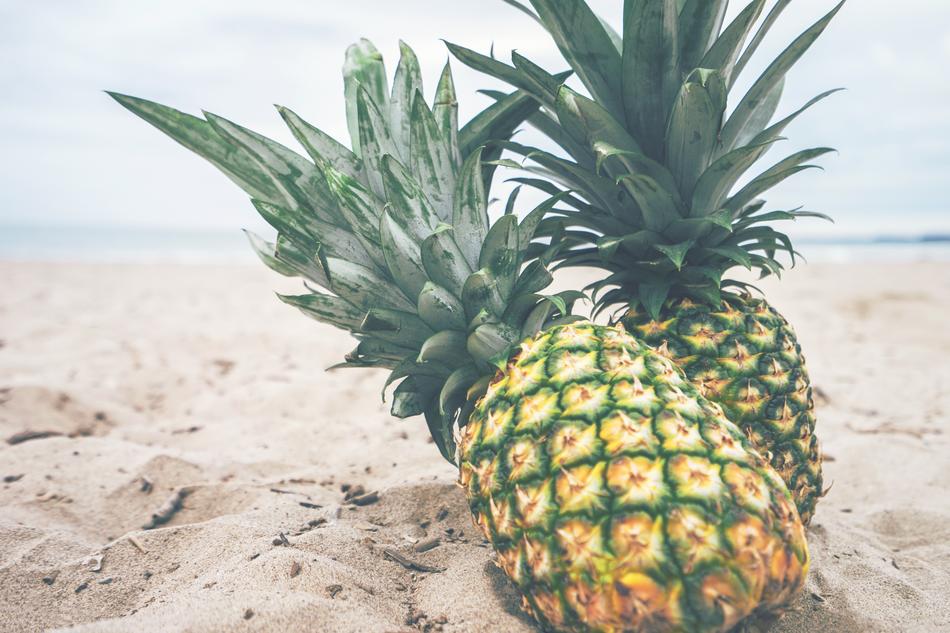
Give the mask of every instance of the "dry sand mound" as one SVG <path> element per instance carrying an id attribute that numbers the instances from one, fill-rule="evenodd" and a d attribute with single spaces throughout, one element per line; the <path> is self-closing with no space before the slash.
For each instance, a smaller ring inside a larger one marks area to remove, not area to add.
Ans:
<path id="1" fill-rule="evenodd" d="M 106 267 L 4 264 L 5 289 L 0 311 L 0 631 L 404 631 L 535 631 L 470 519 L 450 466 L 440 460 L 420 421 L 391 421 L 378 397 L 380 373 L 320 372 L 345 352 L 351 343 L 328 328 L 314 325 L 269 297 L 278 280 L 253 268 Z M 827 480 L 834 483 L 809 532 L 813 563 L 807 590 L 792 613 L 763 630 L 786 632 L 950 631 L 950 448 L 949 335 L 942 318 L 950 306 L 950 267 L 920 265 L 902 270 L 817 267 L 798 272 L 771 296 L 797 326 L 821 395 L 819 430 L 828 455 Z"/>

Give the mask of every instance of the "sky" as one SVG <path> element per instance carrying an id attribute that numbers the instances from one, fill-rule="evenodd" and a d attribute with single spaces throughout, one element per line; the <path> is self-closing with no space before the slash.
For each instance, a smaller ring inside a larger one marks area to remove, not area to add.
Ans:
<path id="1" fill-rule="evenodd" d="M 195 114 L 204 108 L 297 148 L 272 106 L 284 104 L 338 139 L 347 140 L 340 66 L 346 46 L 364 36 L 381 49 L 391 73 L 396 68 L 399 38 L 409 43 L 419 55 L 430 96 L 447 55 L 442 38 L 505 58 L 513 47 L 552 71 L 566 68 L 551 41 L 534 23 L 499 0 L 359 0 L 347 3 L 305 0 L 44 0 L 40 2 L 0 0 L 0 81 L 4 88 L 0 111 L 0 226 L 40 227 L 67 226 L 213 230 L 263 226 L 244 195 L 213 168 L 122 109 L 101 91 L 107 89 L 152 99 Z M 825 170 L 801 174 L 770 194 L 772 208 L 804 207 L 834 215 L 837 225 L 814 222 L 796 228 L 803 234 L 837 236 L 895 233 L 950 232 L 950 4 L 947 0 L 850 0 L 825 34 L 790 75 L 780 113 L 790 112 L 818 93 L 837 86 L 849 89 L 820 104 L 786 131 L 785 154 L 805 147 L 830 145 L 840 151 L 821 160 Z M 835 4 L 830 0 L 796 0 L 760 51 L 739 85 L 745 85 L 800 32 Z M 475 90 L 495 85 L 457 62 L 453 63 L 463 123 L 488 103 Z M 621 0 L 593 0 L 589 4 L 616 24 L 621 12 Z M 733 0 L 732 14 L 746 4 Z"/>

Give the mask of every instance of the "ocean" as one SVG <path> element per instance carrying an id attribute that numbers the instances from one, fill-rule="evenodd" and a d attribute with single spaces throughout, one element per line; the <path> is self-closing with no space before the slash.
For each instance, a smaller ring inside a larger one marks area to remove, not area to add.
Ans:
<path id="1" fill-rule="evenodd" d="M 142 263 L 169 262 L 173 263 L 250 264 L 257 260 L 241 230 L 184 230 L 105 227 L 42 227 L 10 226 L 0 228 L 0 261 L 32 261 Z M 849 237 L 837 239 L 803 237 L 795 240 L 796 248 L 811 262 L 895 262 L 950 261 L 950 235 L 913 238 L 886 236 L 870 237 Z"/>

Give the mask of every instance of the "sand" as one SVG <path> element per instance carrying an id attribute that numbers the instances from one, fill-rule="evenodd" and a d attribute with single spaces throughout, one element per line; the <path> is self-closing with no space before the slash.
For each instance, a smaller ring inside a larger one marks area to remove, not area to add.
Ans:
<path id="1" fill-rule="evenodd" d="M 381 372 L 323 371 L 352 346 L 348 339 L 276 302 L 270 291 L 297 287 L 255 266 L 1 264 L 0 318 L 0 630 L 109 632 L 210 631 L 536 631 L 469 519 L 452 467 L 440 459 L 421 420 L 392 420 L 380 398 Z M 909 264 L 884 266 L 814 265 L 794 271 L 781 286 L 765 284 L 774 304 L 797 326 L 819 394 L 819 432 L 827 452 L 826 480 L 834 485 L 819 507 L 809 538 L 814 562 L 806 591 L 793 612 L 767 630 L 779 632 L 950 631 L 950 327 L 950 265 Z M 347 502 L 343 488 L 363 494 Z"/>

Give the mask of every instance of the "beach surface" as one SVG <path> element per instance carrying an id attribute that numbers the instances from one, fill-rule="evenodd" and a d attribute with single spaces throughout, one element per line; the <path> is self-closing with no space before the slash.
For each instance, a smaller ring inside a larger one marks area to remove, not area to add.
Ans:
<path id="1" fill-rule="evenodd" d="M 307 319 L 275 299 L 272 291 L 297 292 L 300 286 L 256 266 L 211 266 L 2 263 L 0 303 L 0 631 L 152 632 L 162 631 L 536 632 L 471 520 L 452 467 L 439 456 L 421 419 L 394 420 L 380 397 L 383 371 L 323 371 L 354 346 L 350 337 Z M 808 533 L 813 562 L 807 588 L 792 612 L 762 630 L 786 633 L 950 632 L 950 263 L 878 265 L 810 265 L 763 285 L 772 303 L 795 325 L 805 351 L 817 394 L 819 434 L 826 454 L 825 480 L 831 487 Z"/>

